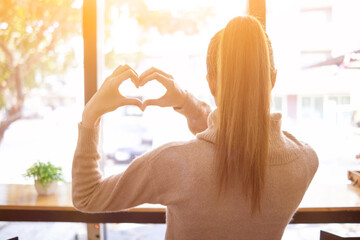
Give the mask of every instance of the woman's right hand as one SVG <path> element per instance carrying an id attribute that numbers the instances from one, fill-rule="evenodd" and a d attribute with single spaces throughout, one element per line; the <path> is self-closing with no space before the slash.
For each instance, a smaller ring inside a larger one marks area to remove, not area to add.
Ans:
<path id="1" fill-rule="evenodd" d="M 99 89 L 92 97 L 86 105 L 83 112 L 82 117 L 82 124 L 87 127 L 94 127 L 98 125 L 100 120 L 100 117 L 104 114 L 115 110 L 119 107 L 126 105 L 133 105 L 137 106 L 142 110 L 142 103 L 139 99 L 133 98 L 128 98 L 120 94 L 118 89 L 122 82 L 129 79 L 137 86 L 139 81 L 138 77 L 135 71 L 127 65 L 121 66 L 116 68 L 114 72 L 108 77 L 106 79 Z"/>
<path id="2" fill-rule="evenodd" d="M 139 80 L 139 87 L 144 86 L 148 81 L 156 80 L 162 84 L 167 90 L 165 94 L 161 97 L 157 99 L 148 99 L 143 102 L 143 111 L 148 106 L 153 105 L 163 107 L 168 107 L 181 108 L 185 103 L 187 97 L 187 93 L 178 86 L 175 82 L 172 75 L 166 73 L 156 68 L 152 67 L 140 75 Z"/>

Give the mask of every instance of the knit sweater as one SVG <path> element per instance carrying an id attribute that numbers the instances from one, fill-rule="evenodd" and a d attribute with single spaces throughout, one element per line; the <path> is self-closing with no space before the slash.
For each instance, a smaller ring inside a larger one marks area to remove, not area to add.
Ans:
<path id="1" fill-rule="evenodd" d="M 79 137 L 74 157 L 72 173 L 72 189 L 74 206 L 81 211 L 88 212 L 113 212 L 134 207 L 144 203 L 150 203 L 161 204 L 167 207 L 166 215 L 167 229 L 165 239 L 192 239 L 196 240 L 227 239 L 281 239 L 283 232 L 299 205 L 318 167 L 318 159 L 316 154 L 310 146 L 298 140 L 290 134 L 281 130 L 281 114 L 271 114 L 269 154 L 267 165 L 265 182 L 260 214 L 251 214 L 251 204 L 243 195 L 238 186 L 231 186 L 230 193 L 220 201 L 217 199 L 216 180 L 213 169 L 214 162 L 217 110 L 209 115 L 206 130 L 196 135 L 194 140 L 183 142 L 174 142 L 166 144 L 139 157 L 131 163 L 125 172 L 104 178 L 98 166 L 99 155 L 98 150 L 99 128 L 90 129 L 79 124 Z M 196 100 L 192 98 L 179 111 L 187 117 L 191 127 L 201 129 L 205 126 L 194 127 L 194 125 L 204 125 L 203 121 L 195 121 L 197 117 L 201 119 L 201 113 L 207 113 L 200 109 L 205 106 L 194 104 Z"/>

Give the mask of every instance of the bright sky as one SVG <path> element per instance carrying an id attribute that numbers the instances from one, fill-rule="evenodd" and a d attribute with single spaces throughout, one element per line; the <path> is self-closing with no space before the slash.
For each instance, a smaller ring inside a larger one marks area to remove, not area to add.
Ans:
<path id="1" fill-rule="evenodd" d="M 184 9 L 189 10 L 193 9 L 199 6 L 207 6 L 212 5 L 217 1 L 215 0 L 180 0 L 182 1 L 175 0 L 177 1 L 171 0 L 145 0 L 149 9 L 153 10 L 166 9 L 172 11 L 176 11 Z"/>
<path id="2" fill-rule="evenodd" d="M 247 0 L 224 0 L 220 1 L 216 0 L 184 0 L 180 1 L 166 0 L 145 0 L 150 10 L 169 10 L 175 15 L 180 12 L 185 10 L 188 11 L 200 7 L 212 7 L 215 11 L 215 16 L 209 19 L 208 23 L 197 35 L 192 37 L 186 36 L 182 33 L 178 32 L 170 36 L 160 36 L 155 30 L 147 34 L 147 37 L 154 40 L 151 44 L 151 46 L 142 46 L 146 48 L 140 50 L 151 55 L 153 50 L 158 54 L 163 54 L 162 50 L 167 53 L 174 52 L 185 53 L 183 52 L 196 53 L 202 52 L 207 46 L 207 44 L 213 34 L 225 26 L 228 21 L 232 18 L 245 13 Z M 116 52 L 126 53 L 130 53 L 139 51 L 138 41 L 142 38 L 143 33 L 136 20 L 130 17 L 129 11 L 127 6 L 123 6 L 120 18 L 116 20 L 113 26 L 112 41 L 116 49 Z M 172 47 L 172 45 L 176 46 L 178 47 Z"/>
<path id="3" fill-rule="evenodd" d="M 175 13 L 182 10 L 187 10 L 187 11 L 195 9 L 199 7 L 206 7 L 208 6 L 216 8 L 216 16 L 227 19 L 229 15 L 230 16 L 236 16 L 240 14 L 245 11 L 247 4 L 247 0 L 180 0 L 182 1 L 174 0 L 145 0 L 149 9 L 154 10 L 165 9 Z"/>

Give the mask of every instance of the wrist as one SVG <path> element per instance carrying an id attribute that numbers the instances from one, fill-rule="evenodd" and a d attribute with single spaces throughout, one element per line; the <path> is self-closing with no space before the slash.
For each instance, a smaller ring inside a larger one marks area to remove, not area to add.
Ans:
<path id="1" fill-rule="evenodd" d="M 187 93 L 188 94 L 186 90 L 184 91 L 185 90 L 181 90 L 180 97 L 180 99 L 177 105 L 172 108 L 176 109 L 180 109 L 183 108 L 186 102 L 187 97 Z"/>
<path id="2" fill-rule="evenodd" d="M 99 116 L 93 112 L 87 111 L 87 109 L 85 108 L 82 115 L 82 125 L 89 128 L 93 128 L 98 126 L 100 121 L 100 116 Z"/>

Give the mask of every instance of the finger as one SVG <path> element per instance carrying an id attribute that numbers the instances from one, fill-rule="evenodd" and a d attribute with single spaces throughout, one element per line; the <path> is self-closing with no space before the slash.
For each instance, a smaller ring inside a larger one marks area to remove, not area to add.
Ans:
<path id="1" fill-rule="evenodd" d="M 127 64 L 125 65 L 120 65 L 113 71 L 112 75 L 116 75 L 121 73 L 129 69 L 133 69 L 128 65 Z"/>
<path id="2" fill-rule="evenodd" d="M 119 65 L 113 72 L 111 75 L 114 75 L 119 72 L 119 70 L 123 67 L 125 67 L 123 65 Z"/>
<path id="3" fill-rule="evenodd" d="M 139 107 L 142 111 L 143 109 L 143 104 L 139 99 L 133 98 L 122 98 L 121 100 L 121 104 L 124 105 L 133 105 Z"/>
<path id="4" fill-rule="evenodd" d="M 138 87 L 139 89 L 139 83 L 140 81 L 137 74 L 136 73 L 135 71 L 136 77 L 137 78 L 131 78 L 131 80 L 137 89 Z"/>
<path id="5" fill-rule="evenodd" d="M 136 78 L 132 78 L 131 80 L 138 89 L 139 85 L 140 80 L 139 82 L 138 74 L 128 65 L 121 66 L 121 65 L 116 69 L 115 70 L 111 76 L 115 76 L 122 73 L 123 72 L 129 70 L 133 71 L 134 75 L 138 76 Z"/>
<path id="6" fill-rule="evenodd" d="M 143 105 L 144 109 L 148 106 L 157 106 L 164 107 L 165 105 L 165 104 L 162 98 L 158 98 L 160 99 L 148 99 L 143 102 Z"/>
<path id="7" fill-rule="evenodd" d="M 124 81 L 128 79 L 132 79 L 130 80 L 136 85 L 138 82 L 138 76 L 135 71 L 130 68 L 126 70 L 126 71 L 119 74 L 113 76 L 111 80 L 116 86 L 118 86 Z"/>
<path id="8" fill-rule="evenodd" d="M 153 80 L 157 80 L 159 82 L 166 88 L 169 86 L 169 82 L 173 80 L 169 80 L 168 78 L 161 74 L 157 72 L 153 72 L 153 73 L 140 80 L 139 86 L 143 86 L 148 82 Z"/>
<path id="9" fill-rule="evenodd" d="M 168 78 L 173 79 L 173 76 L 169 74 L 164 72 L 161 70 L 154 67 L 152 67 L 150 68 L 141 74 L 139 78 L 141 81 L 141 79 L 146 77 L 151 74 L 155 72 L 157 72 L 164 76 Z"/>

